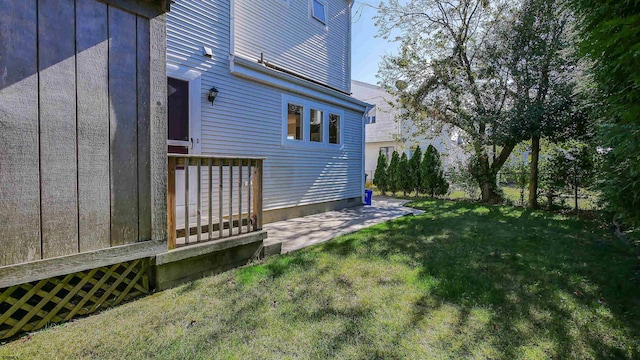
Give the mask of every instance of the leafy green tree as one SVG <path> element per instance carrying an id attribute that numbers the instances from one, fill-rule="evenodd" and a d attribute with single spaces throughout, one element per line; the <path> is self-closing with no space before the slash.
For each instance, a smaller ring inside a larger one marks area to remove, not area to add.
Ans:
<path id="1" fill-rule="evenodd" d="M 571 190 L 573 194 L 574 204 L 574 210 L 579 211 L 578 197 L 579 188 L 587 188 L 591 185 L 594 174 L 595 157 L 596 153 L 589 144 L 572 141 L 552 150 L 548 158 L 543 161 L 543 167 L 544 171 L 541 177 L 541 183 L 544 190 L 546 190 L 548 201 L 548 205 L 552 206 L 553 200 L 558 194 L 567 190 Z"/>
<path id="2" fill-rule="evenodd" d="M 636 0 L 624 1 L 604 0 L 570 0 L 579 23 L 576 27 L 581 33 L 580 49 L 585 60 L 593 65 L 589 71 L 596 84 L 591 88 L 586 88 L 592 100 L 593 109 L 597 110 L 590 113 L 599 121 L 598 136 L 600 148 L 603 153 L 602 168 L 599 174 L 599 185 L 608 208 L 624 221 L 633 226 L 640 226 L 640 70 L 640 58 L 638 54 L 640 47 L 640 37 L 637 32 L 640 27 L 640 2 Z"/>
<path id="3" fill-rule="evenodd" d="M 537 208 L 538 168 L 541 138 L 547 138 L 553 141 L 563 141 L 579 135 L 584 129 L 584 118 L 576 108 L 575 89 L 577 80 L 581 70 L 573 50 L 574 36 L 570 29 L 572 15 L 562 7 L 563 0 L 520 0 L 521 6 L 513 11 L 513 21 L 505 23 L 499 32 L 500 41 L 495 49 L 494 61 L 504 62 L 506 71 L 509 75 L 511 94 L 509 98 L 511 104 L 505 123 L 494 127 L 498 131 L 493 135 L 531 141 L 531 157 L 529 163 L 529 190 L 528 207 Z"/>
<path id="4" fill-rule="evenodd" d="M 386 195 L 386 191 L 388 190 L 388 176 L 387 171 L 388 165 L 386 155 L 380 151 L 379 154 L 376 169 L 374 173 L 373 184 L 381 191 L 382 195 Z"/>
<path id="5" fill-rule="evenodd" d="M 412 156 L 409 161 L 409 166 L 411 173 L 411 184 L 412 190 L 410 191 L 415 191 L 415 196 L 418 197 L 421 190 L 421 175 L 420 168 L 422 161 L 422 151 L 420 147 L 421 146 L 417 146 Z"/>
<path id="6" fill-rule="evenodd" d="M 388 178 L 388 189 L 392 194 L 394 197 L 397 191 L 401 190 L 399 173 L 400 157 L 398 152 L 394 150 L 387 172 Z"/>
<path id="7" fill-rule="evenodd" d="M 403 152 L 400 158 L 398 169 L 398 174 L 399 184 L 400 190 L 402 190 L 405 197 L 413 190 L 413 185 L 412 181 L 413 179 L 413 175 L 409 164 L 409 160 L 406 153 Z"/>
<path id="8" fill-rule="evenodd" d="M 423 157 L 420 169 L 422 182 L 422 188 L 432 197 L 439 195 L 443 195 L 447 193 L 449 185 L 444 175 L 444 171 L 440 157 L 440 156 L 436 148 L 431 145 L 429 145 L 426 150 Z"/>
<path id="9" fill-rule="evenodd" d="M 509 16 L 510 2 L 479 0 L 414 0 L 406 1 L 390 0 L 385 4 L 381 4 L 376 18 L 380 36 L 387 37 L 397 32 L 401 51 L 396 55 L 385 56 L 380 67 L 379 75 L 387 91 L 398 99 L 395 106 L 403 109 L 401 120 L 414 121 L 414 125 L 427 129 L 444 125 L 461 129 L 469 139 L 476 163 L 474 175 L 480 187 L 483 201 L 495 201 L 501 197 L 496 184 L 496 175 L 517 143 L 517 139 L 506 136 L 492 140 L 491 134 L 495 132 L 496 119 L 504 117 L 510 91 L 505 72 L 495 68 L 496 62 L 492 61 L 493 53 L 489 51 L 498 40 L 496 23 Z M 498 157 L 489 157 L 488 148 L 495 144 L 501 148 Z"/>

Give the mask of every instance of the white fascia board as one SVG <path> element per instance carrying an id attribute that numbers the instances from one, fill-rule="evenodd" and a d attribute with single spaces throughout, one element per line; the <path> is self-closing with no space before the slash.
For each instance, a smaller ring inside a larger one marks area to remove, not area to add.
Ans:
<path id="1" fill-rule="evenodd" d="M 365 113 L 371 105 L 339 92 L 313 83 L 289 74 L 284 73 L 267 67 L 254 61 L 235 55 L 230 55 L 230 69 L 231 73 L 237 76 L 252 80 L 272 86 L 318 100 L 362 113 Z"/>

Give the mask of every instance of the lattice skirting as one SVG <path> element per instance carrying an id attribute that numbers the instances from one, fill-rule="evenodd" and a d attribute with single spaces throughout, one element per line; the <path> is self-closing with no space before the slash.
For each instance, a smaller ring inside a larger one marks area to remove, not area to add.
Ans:
<path id="1" fill-rule="evenodd" d="M 50 323 L 56 323 L 68 320 L 76 316 L 92 313 L 103 308 L 116 305 L 126 300 L 149 293 L 149 259 L 139 259 L 132 261 L 108 266 L 9 287 L 0 289 L 0 339 L 8 338 L 22 332 L 36 330 Z"/>

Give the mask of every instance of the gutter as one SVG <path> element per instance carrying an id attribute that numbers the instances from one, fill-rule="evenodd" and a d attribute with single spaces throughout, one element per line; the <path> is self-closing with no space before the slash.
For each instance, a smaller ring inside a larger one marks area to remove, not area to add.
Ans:
<path id="1" fill-rule="evenodd" d="M 230 55 L 229 59 L 230 65 L 230 72 L 234 75 L 252 80 L 298 94 L 350 109 L 361 113 L 365 113 L 370 104 L 363 102 L 352 97 L 345 92 L 341 91 L 310 81 L 304 77 L 288 70 L 285 72 L 264 63 L 260 63 L 237 55 Z"/>

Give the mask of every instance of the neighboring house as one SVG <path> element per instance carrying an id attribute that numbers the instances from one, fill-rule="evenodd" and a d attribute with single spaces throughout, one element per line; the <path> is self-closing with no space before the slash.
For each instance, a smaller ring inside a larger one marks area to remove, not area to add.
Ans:
<path id="1" fill-rule="evenodd" d="M 369 105 L 350 96 L 350 38 L 351 0 L 230 0 L 193 1 L 175 0 L 167 17 L 167 75 L 169 79 L 169 152 L 223 156 L 264 157 L 264 223 L 361 204 L 364 182 L 363 170 L 364 128 L 363 116 Z M 217 93 L 213 101 L 208 100 L 210 92 Z M 190 202 L 190 211 L 196 206 Z M 172 135 L 172 128 L 179 129 Z"/>
<path id="2" fill-rule="evenodd" d="M 368 180 L 372 180 L 377 164 L 379 153 L 384 153 L 389 161 L 394 149 L 401 153 L 406 152 L 408 156 L 412 155 L 416 146 L 420 146 L 423 152 L 431 144 L 441 153 L 445 169 L 457 162 L 466 160 L 467 156 L 462 148 L 459 135 L 455 132 L 444 131 L 440 134 L 418 135 L 416 127 L 410 123 L 404 123 L 396 118 L 399 113 L 399 109 L 394 109 L 390 104 L 394 98 L 379 86 L 353 80 L 351 88 L 354 97 L 364 102 L 374 104 L 375 108 L 369 112 L 366 122 L 365 171 L 368 176 Z"/>

